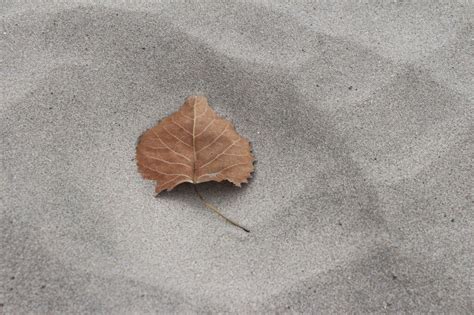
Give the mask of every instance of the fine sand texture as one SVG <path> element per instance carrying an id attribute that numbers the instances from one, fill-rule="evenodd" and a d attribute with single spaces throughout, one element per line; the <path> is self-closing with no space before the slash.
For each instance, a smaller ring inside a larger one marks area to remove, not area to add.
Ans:
<path id="1" fill-rule="evenodd" d="M 222 312 L 241 313 L 473 313 L 473 189 L 473 6 L 471 1 L 338 1 L 145 1 L 13 1 L 1 1 L 0 149 L 1 271 L 0 313 L 15 314 Z M 189 183 L 154 198 L 154 183 L 139 177 L 134 154 L 138 137 L 159 120 L 176 111 L 188 95 L 205 95 L 216 112 L 234 123 L 238 132 L 252 142 L 257 168 L 250 183 L 239 188 L 227 183 L 200 183 L 200 193 L 230 217 L 251 230 L 248 234 L 221 219 L 203 205 Z"/>

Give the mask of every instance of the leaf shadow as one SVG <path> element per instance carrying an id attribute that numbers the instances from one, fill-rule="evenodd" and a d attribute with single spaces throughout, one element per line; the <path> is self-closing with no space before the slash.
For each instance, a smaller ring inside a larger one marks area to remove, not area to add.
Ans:
<path id="1" fill-rule="evenodd" d="M 179 185 L 171 191 L 165 191 L 156 196 L 156 198 L 160 198 L 168 200 L 176 200 L 181 199 L 185 200 L 192 196 L 196 197 L 200 204 L 201 203 L 196 195 L 194 185 L 197 189 L 209 202 L 230 201 L 236 197 L 244 195 L 249 190 L 249 184 L 243 184 L 240 188 L 227 181 L 218 182 L 212 181 L 198 184 L 184 183 Z"/>

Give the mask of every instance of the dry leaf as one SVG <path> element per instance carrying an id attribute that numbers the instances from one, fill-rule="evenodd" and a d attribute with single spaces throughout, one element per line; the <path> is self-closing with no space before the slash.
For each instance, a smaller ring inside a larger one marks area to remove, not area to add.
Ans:
<path id="1" fill-rule="evenodd" d="M 221 181 L 226 180 L 238 186 L 246 182 L 254 168 L 253 164 L 254 158 L 251 152 L 249 142 L 238 134 L 231 123 L 218 116 L 208 104 L 207 99 L 202 96 L 192 96 L 187 98 L 179 111 L 174 113 L 166 118 L 154 127 L 148 130 L 141 136 L 136 153 L 139 170 L 145 179 L 157 180 L 156 189 L 157 194 L 166 189 L 170 190 L 184 182 L 197 184 L 209 181 Z"/>

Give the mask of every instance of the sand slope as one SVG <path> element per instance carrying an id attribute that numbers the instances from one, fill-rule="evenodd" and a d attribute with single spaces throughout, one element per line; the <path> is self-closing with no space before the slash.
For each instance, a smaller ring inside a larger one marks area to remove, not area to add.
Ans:
<path id="1" fill-rule="evenodd" d="M 437 312 L 472 313 L 472 231 L 472 126 L 472 6 L 466 2 L 437 4 L 396 2 L 383 5 L 343 2 L 339 4 L 242 1 L 233 4 L 137 1 L 123 2 L 43 2 L 41 7 L 22 1 L 6 1 L 2 13 L 2 63 L 0 117 L 2 175 L 0 179 L 2 304 L 4 313 L 255 312 Z M 251 140 L 258 161 L 252 182 L 242 188 L 210 183 L 198 187 L 207 198 L 252 231 L 249 235 L 227 224 L 203 207 L 188 184 L 154 199 L 153 183 L 140 178 L 133 157 L 138 135 L 178 108 L 189 94 L 204 94 L 217 112 L 233 121 L 242 135 Z"/>

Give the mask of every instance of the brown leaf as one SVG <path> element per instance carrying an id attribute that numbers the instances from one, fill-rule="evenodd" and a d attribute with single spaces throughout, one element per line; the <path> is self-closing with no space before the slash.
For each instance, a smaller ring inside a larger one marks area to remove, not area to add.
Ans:
<path id="1" fill-rule="evenodd" d="M 208 104 L 206 96 L 192 96 L 187 98 L 179 111 L 172 114 L 142 135 L 138 144 L 136 152 L 138 167 L 144 178 L 157 181 L 156 192 L 158 193 L 166 189 L 170 190 L 184 182 L 189 182 L 195 184 L 210 181 L 221 181 L 226 180 L 238 186 L 247 181 L 254 169 L 253 164 L 254 158 L 252 154 L 249 142 L 238 134 L 231 123 L 218 116 Z"/>

